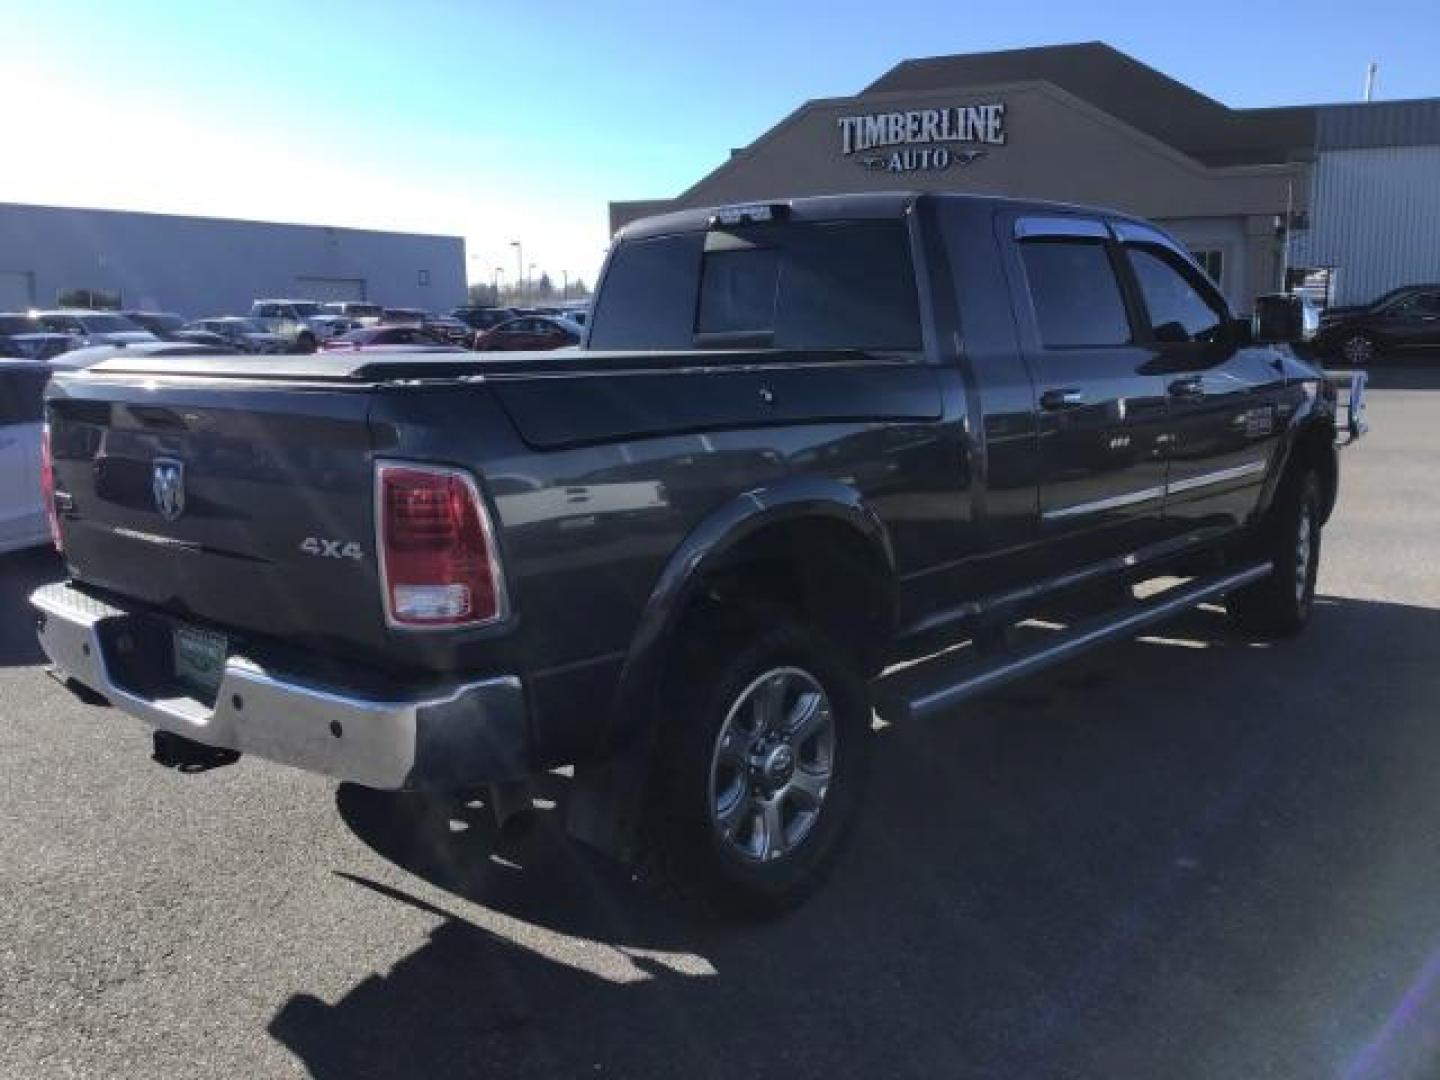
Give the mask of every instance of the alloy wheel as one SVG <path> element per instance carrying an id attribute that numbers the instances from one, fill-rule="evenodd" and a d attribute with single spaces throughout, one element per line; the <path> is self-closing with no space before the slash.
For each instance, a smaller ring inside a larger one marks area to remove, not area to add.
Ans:
<path id="1" fill-rule="evenodd" d="M 764 863 L 784 857 L 803 844 L 815 829 L 835 772 L 836 724 L 831 701 L 814 675 L 794 666 L 767 670 L 744 689 L 729 709 L 716 741 L 710 772 L 711 822 L 723 846 L 746 861 Z"/>
<path id="2" fill-rule="evenodd" d="M 1345 340 L 1342 347 L 1342 352 L 1347 362 L 1353 366 L 1364 366 L 1369 364 L 1373 358 L 1375 351 L 1375 344 L 1368 336 L 1357 334 Z"/>

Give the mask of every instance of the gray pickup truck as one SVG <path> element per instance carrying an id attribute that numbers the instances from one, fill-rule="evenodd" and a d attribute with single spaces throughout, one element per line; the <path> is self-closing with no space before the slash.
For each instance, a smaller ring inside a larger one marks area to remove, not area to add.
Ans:
<path id="1" fill-rule="evenodd" d="M 486 789 L 500 805 L 542 771 L 574 766 L 568 825 L 581 839 L 644 863 L 702 901 L 731 910 L 774 910 L 794 903 L 814 886 L 852 828 L 862 801 L 876 680 L 895 661 L 969 639 L 972 659 L 887 709 L 926 714 L 1212 599 L 1222 599 L 1248 634 L 1295 634 L 1310 617 L 1323 526 L 1336 503 L 1339 440 L 1363 431 L 1360 382 L 1343 417 L 1335 387 L 1283 342 L 1295 327 L 1237 318 L 1186 252 L 1162 230 L 1124 215 L 1077 207 L 959 196 L 890 194 L 806 199 L 677 213 L 629 225 L 611 247 L 582 351 L 489 359 L 470 355 L 120 358 L 54 380 L 47 403 L 47 506 L 71 579 L 35 593 L 41 645 L 70 684 L 154 725 L 160 759 L 198 768 L 249 753 L 418 800 Z M 1107 597 L 1101 608 L 1035 641 L 1013 627 L 1078 592 Z"/>

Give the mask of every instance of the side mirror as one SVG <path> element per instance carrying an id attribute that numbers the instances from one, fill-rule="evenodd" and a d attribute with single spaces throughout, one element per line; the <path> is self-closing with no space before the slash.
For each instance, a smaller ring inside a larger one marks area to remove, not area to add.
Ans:
<path id="1" fill-rule="evenodd" d="M 1256 297 L 1253 318 L 1253 341 L 1260 343 L 1288 343 L 1300 341 L 1303 336 L 1303 304 L 1299 297 L 1286 294 L 1269 294 Z"/>

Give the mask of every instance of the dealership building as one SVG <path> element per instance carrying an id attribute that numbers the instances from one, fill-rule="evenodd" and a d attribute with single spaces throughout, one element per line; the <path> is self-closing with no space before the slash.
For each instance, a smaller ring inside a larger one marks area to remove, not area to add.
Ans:
<path id="1" fill-rule="evenodd" d="M 612 231 L 637 217 L 669 210 L 818 194 L 890 190 L 953 191 L 1101 205 L 1156 220 L 1192 250 L 1239 312 L 1248 309 L 1255 295 L 1303 283 L 1338 303 L 1362 302 L 1402 283 L 1440 281 L 1440 99 L 1233 110 L 1100 42 L 903 61 L 856 96 L 808 101 L 675 199 L 611 203 Z"/>
<path id="2" fill-rule="evenodd" d="M 188 317 L 248 313 L 253 299 L 267 297 L 368 300 L 392 306 L 446 309 L 465 300 L 465 251 L 463 238 L 318 226 L 0 203 L 0 312 L 53 307 L 80 293 L 103 297 L 107 306 L 176 312 Z"/>

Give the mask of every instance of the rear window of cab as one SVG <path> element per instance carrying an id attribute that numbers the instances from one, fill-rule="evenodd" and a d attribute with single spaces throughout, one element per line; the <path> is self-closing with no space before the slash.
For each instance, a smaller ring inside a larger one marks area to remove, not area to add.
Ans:
<path id="1" fill-rule="evenodd" d="M 922 342 L 914 268 L 905 224 L 897 219 L 832 222 L 786 222 L 727 227 L 623 242 L 611 257 L 592 318 L 590 349 L 658 349 L 733 348 L 919 350 Z"/>

